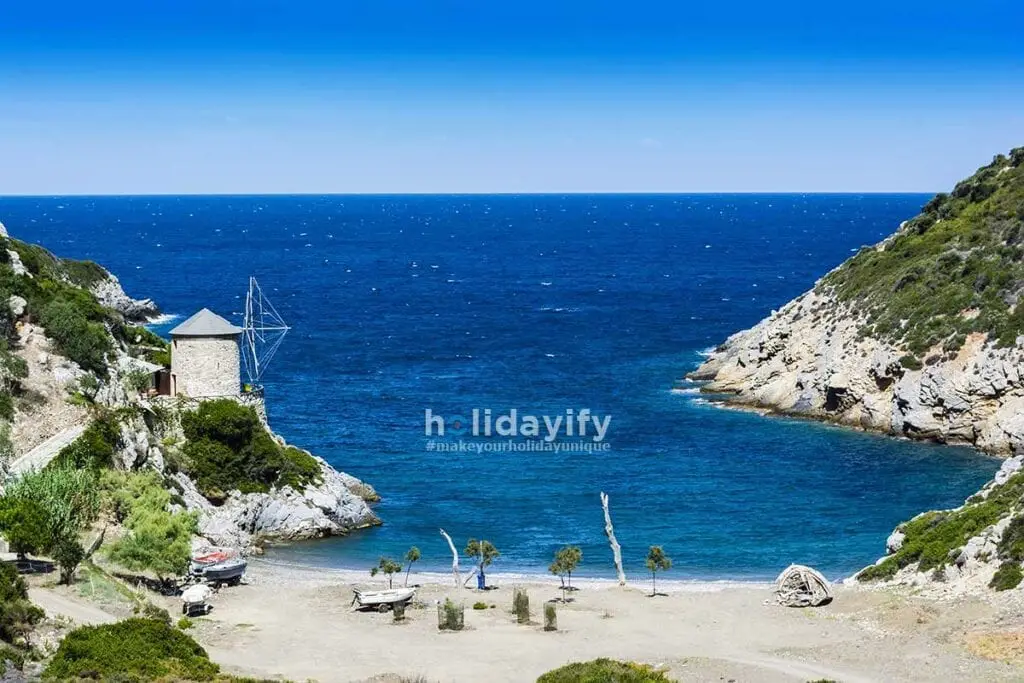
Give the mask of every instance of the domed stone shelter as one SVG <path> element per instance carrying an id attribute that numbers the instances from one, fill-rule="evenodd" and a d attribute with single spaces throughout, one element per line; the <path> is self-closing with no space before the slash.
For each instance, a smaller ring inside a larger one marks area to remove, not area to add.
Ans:
<path id="1" fill-rule="evenodd" d="M 240 392 L 240 338 L 244 330 L 208 309 L 204 308 L 170 331 L 171 341 L 171 363 L 170 394 L 196 398 L 231 397 L 238 396 Z"/>

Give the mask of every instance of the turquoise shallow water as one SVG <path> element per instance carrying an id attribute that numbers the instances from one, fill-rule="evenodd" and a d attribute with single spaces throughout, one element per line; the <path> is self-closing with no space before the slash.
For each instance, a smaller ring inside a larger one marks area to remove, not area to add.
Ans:
<path id="1" fill-rule="evenodd" d="M 771 418 L 712 407 L 676 382 L 700 361 L 700 353 L 794 297 L 861 245 L 879 240 L 928 199 L 921 195 L 580 195 L 554 196 L 0 198 L 0 217 L 15 236 L 43 243 L 59 254 L 95 259 L 117 272 L 130 292 L 155 298 L 168 312 L 185 316 L 204 306 L 237 318 L 249 274 L 256 274 L 293 330 L 265 377 L 271 422 L 280 433 L 376 486 L 385 500 L 376 508 L 386 525 L 342 538 L 273 549 L 274 559 L 335 567 L 369 567 L 381 554 L 400 555 L 412 544 L 422 549 L 421 569 L 443 569 L 451 559 L 437 528 L 444 527 L 461 543 L 472 536 L 490 538 L 503 551 L 498 568 L 544 572 L 555 548 L 572 542 L 584 548 L 583 575 L 611 576 L 598 493 L 607 490 L 629 572 L 641 573 L 647 545 L 663 544 L 675 563 L 671 576 L 681 579 L 767 579 L 791 561 L 817 566 L 833 577 L 847 574 L 876 559 L 892 526 L 924 509 L 957 505 L 993 474 L 998 463 L 965 449 L 913 443 L 803 421 Z M 606 452 L 431 452 L 424 431 L 424 410 L 447 416 L 468 415 L 473 408 L 553 415 L 584 408 L 610 418 Z"/>

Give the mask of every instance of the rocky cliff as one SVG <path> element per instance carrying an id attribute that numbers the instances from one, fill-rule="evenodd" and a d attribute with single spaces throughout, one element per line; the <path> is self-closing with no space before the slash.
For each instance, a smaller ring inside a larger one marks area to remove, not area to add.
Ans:
<path id="1" fill-rule="evenodd" d="M 862 581 L 894 581 L 954 594 L 981 588 L 1014 589 L 1021 583 L 1024 554 L 1024 394 L 1024 147 L 999 156 L 947 193 L 939 194 L 887 239 L 860 252 L 818 281 L 811 290 L 781 307 L 755 326 L 727 338 L 689 378 L 706 382 L 702 388 L 730 404 L 813 418 L 909 438 L 965 444 L 1008 458 L 996 478 L 958 509 L 927 512 L 897 527 L 884 544 L 886 555 L 856 576 Z"/>
<path id="2" fill-rule="evenodd" d="M 817 282 L 812 290 L 791 301 L 752 328 L 729 337 L 689 378 L 708 381 L 704 391 L 728 394 L 730 403 L 816 418 L 906 437 L 972 445 L 998 455 L 1024 451 L 1024 385 L 1020 371 L 1024 354 L 1024 306 L 1017 306 L 1024 287 L 1024 151 L 1023 147 L 998 158 L 954 189 L 931 200 L 920 215 L 904 223 L 892 237 L 862 251 Z"/>

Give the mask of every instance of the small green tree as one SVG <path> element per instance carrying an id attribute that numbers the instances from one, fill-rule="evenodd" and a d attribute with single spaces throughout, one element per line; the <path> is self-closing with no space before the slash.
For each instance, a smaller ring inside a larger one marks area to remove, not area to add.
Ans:
<path id="1" fill-rule="evenodd" d="M 561 588 L 563 595 L 563 603 L 565 600 L 565 592 L 571 589 L 571 575 L 582 560 L 582 550 L 577 546 L 566 546 L 556 551 L 553 562 L 549 567 L 549 572 L 559 576 L 561 583 Z"/>
<path id="2" fill-rule="evenodd" d="M 409 575 L 411 571 L 412 564 L 419 560 L 421 557 L 421 553 L 417 546 L 413 546 L 405 553 L 404 559 L 407 564 L 407 568 L 404 585 L 407 586 L 408 584 Z"/>
<path id="3" fill-rule="evenodd" d="M 671 559 L 665 555 L 663 548 L 660 546 L 650 546 L 646 561 L 646 566 L 652 575 L 652 597 L 657 595 L 656 586 L 656 575 L 658 571 L 666 571 L 670 569 L 672 565 Z"/>
<path id="4" fill-rule="evenodd" d="M 48 546 L 38 551 L 50 553 L 60 566 L 60 583 L 70 584 L 75 570 L 86 554 L 79 541 L 79 536 L 96 518 L 100 509 L 100 496 L 97 476 L 93 471 L 86 469 L 81 470 L 52 464 L 46 468 L 24 474 L 7 486 L 4 497 L 14 500 L 31 500 L 38 504 L 45 514 Z"/>
<path id="5" fill-rule="evenodd" d="M 166 510 L 139 510 L 130 516 L 127 523 L 129 532 L 111 547 L 109 554 L 111 560 L 130 570 L 139 571 L 153 571 L 162 582 L 166 577 L 184 574 L 188 568 L 191 554 L 191 539 L 198 529 L 196 515 L 184 512 L 172 513 Z"/>
<path id="6" fill-rule="evenodd" d="M 484 540 L 470 539 L 464 551 L 466 555 L 475 560 L 477 565 L 478 573 L 482 578 L 484 575 L 484 569 L 492 563 L 501 554 L 498 550 L 490 541 Z M 485 583 L 481 581 L 482 586 Z"/>
<path id="7" fill-rule="evenodd" d="M 402 568 L 401 564 L 389 558 L 381 557 L 377 566 L 371 568 L 370 575 L 375 577 L 380 573 L 384 574 L 388 580 L 389 588 L 393 587 L 393 575 L 400 572 Z"/>
<path id="8" fill-rule="evenodd" d="M 45 512 L 39 504 L 30 499 L 3 497 L 0 501 L 0 532 L 7 540 L 11 549 L 23 561 L 29 554 L 34 555 L 52 545 L 50 533 Z"/>

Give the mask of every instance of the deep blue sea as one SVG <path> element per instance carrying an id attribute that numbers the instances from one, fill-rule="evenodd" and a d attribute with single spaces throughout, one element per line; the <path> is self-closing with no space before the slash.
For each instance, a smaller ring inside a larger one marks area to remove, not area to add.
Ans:
<path id="1" fill-rule="evenodd" d="M 444 569 L 451 559 L 437 528 L 445 527 L 461 545 L 470 537 L 488 537 L 503 553 L 494 569 L 544 571 L 555 548 L 573 542 L 584 549 L 582 575 L 611 576 L 611 556 L 604 537 L 599 491 L 606 490 L 629 573 L 640 574 L 647 546 L 660 543 L 674 560 L 672 579 L 765 579 L 793 561 L 816 566 L 832 576 L 846 575 L 877 558 L 893 525 L 924 509 L 957 505 L 991 476 L 998 464 L 967 449 L 918 444 L 795 420 L 769 418 L 710 406 L 678 381 L 701 360 L 700 353 L 781 306 L 862 245 L 884 237 L 928 199 L 923 195 L 575 195 L 571 196 L 317 196 L 0 198 L 0 218 L 14 236 L 41 243 L 60 255 L 97 260 L 119 275 L 131 295 L 153 297 L 167 313 L 186 316 L 205 306 L 239 321 L 249 275 L 255 275 L 292 330 L 265 376 L 270 422 L 285 437 L 373 484 L 384 498 L 376 509 L 386 524 L 345 538 L 299 544 L 271 552 L 276 558 L 332 567 L 370 567 L 381 554 L 399 555 L 413 544 L 422 549 L 421 569 Z M 610 419 L 606 440 L 611 450 L 594 453 L 441 453 L 427 450 L 423 411 L 467 417 L 473 408 L 552 416 L 585 408 Z"/>

